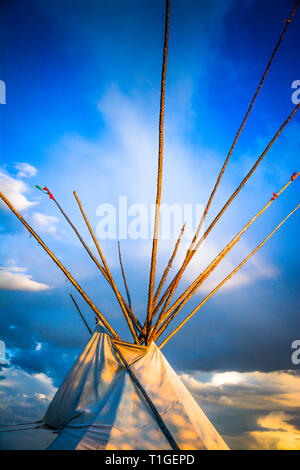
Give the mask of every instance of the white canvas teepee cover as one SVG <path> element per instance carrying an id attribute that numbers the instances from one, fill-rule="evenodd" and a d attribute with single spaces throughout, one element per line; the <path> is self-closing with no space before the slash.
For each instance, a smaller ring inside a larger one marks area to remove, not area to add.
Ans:
<path id="1" fill-rule="evenodd" d="M 112 346 L 112 341 L 101 326 L 97 327 L 91 339 L 56 394 L 43 419 L 44 423 L 61 431 L 49 449 L 102 449 L 111 450 L 170 449 L 171 446 L 159 427 L 150 408 L 132 381 L 127 371 L 122 365 Z M 180 449 L 229 449 L 225 443 L 154 343 L 148 348 L 117 341 L 117 346 L 148 394 Z"/>

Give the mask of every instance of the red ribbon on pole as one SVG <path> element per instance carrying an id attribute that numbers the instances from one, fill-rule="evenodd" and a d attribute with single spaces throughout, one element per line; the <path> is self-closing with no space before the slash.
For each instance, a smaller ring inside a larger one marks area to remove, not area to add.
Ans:
<path id="1" fill-rule="evenodd" d="M 272 196 L 271 201 L 273 201 L 279 196 L 277 194 L 273 192 L 273 198 Z"/>
<path id="2" fill-rule="evenodd" d="M 52 194 L 47 187 L 44 187 L 43 190 L 45 190 L 47 192 L 50 199 L 54 199 L 53 195 Z"/>

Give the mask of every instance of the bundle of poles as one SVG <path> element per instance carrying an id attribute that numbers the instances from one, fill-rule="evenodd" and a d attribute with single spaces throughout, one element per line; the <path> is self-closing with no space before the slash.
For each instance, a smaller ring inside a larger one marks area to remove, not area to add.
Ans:
<path id="1" fill-rule="evenodd" d="M 147 346 L 158 339 L 210 275 L 238 242 L 251 225 L 273 204 L 277 202 L 279 196 L 294 183 L 300 174 L 295 172 L 290 176 L 284 186 L 270 197 L 264 205 L 218 254 L 215 258 L 174 301 L 173 298 L 184 273 L 201 246 L 230 205 L 256 170 L 273 145 L 300 107 L 300 103 L 295 106 L 246 175 L 201 236 L 201 231 L 215 195 L 234 149 L 268 73 L 275 56 L 293 18 L 300 1 L 297 1 L 275 47 L 243 120 L 238 130 L 214 185 L 197 228 L 179 269 L 166 288 L 166 283 L 173 263 L 177 255 L 185 230 L 185 224 L 182 228 L 174 247 L 169 261 L 155 291 L 155 285 L 160 219 L 160 209 L 162 189 L 165 92 L 169 30 L 170 1 L 166 0 L 165 26 L 160 101 L 158 156 L 158 166 L 156 203 L 148 295 L 148 302 L 146 316 L 142 324 L 134 312 L 121 253 L 120 243 L 118 241 L 118 252 L 125 293 L 125 299 L 115 282 L 106 260 L 79 198 L 74 190 L 74 196 L 84 221 L 94 243 L 97 255 L 93 253 L 56 198 L 47 187 L 37 187 L 48 195 L 71 227 L 92 260 L 113 291 L 127 324 L 135 344 Z M 116 340 L 121 340 L 108 320 L 81 287 L 75 279 L 60 261 L 4 195 L 0 192 L 0 197 L 47 253 L 77 290 L 102 323 L 111 337 Z M 291 216 L 300 208 L 300 203 L 279 223 L 253 251 L 200 302 L 162 342 L 159 347 L 162 348 L 206 302 L 213 295 L 240 270 L 243 266 Z M 76 308 L 90 333 L 92 332 L 85 319 L 73 295 L 70 294 Z"/>

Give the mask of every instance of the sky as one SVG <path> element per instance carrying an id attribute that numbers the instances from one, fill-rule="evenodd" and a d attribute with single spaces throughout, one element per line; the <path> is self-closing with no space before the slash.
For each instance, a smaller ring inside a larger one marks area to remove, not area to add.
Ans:
<path id="1" fill-rule="evenodd" d="M 34 186 L 49 187 L 91 248 L 95 252 L 73 195 L 76 190 L 94 230 L 99 226 L 101 205 L 108 204 L 118 209 L 119 197 L 126 196 L 129 206 L 140 203 L 147 207 L 154 203 L 156 183 L 159 103 L 164 17 L 164 2 L 157 0 L 129 1 L 79 0 L 1 0 L 0 39 L 3 45 L 0 61 L 0 79 L 6 84 L 6 104 L 0 104 L 0 189 L 69 270 L 123 338 L 130 340 L 128 329 L 112 293 L 52 201 Z M 298 448 L 300 434 L 299 365 L 291 363 L 292 342 L 300 338 L 299 305 L 299 213 L 295 214 L 228 284 L 222 288 L 164 348 L 164 353 L 232 448 Z M 166 92 L 164 164 L 162 202 L 169 204 L 205 204 L 275 45 L 294 5 L 294 1 L 264 0 L 171 0 L 169 45 Z M 6 358 L 1 377 L 1 420 L 3 424 L 41 418 L 51 398 L 87 341 L 88 335 L 69 298 L 70 291 L 75 295 L 90 325 L 94 326 L 94 315 L 64 276 L 12 214 L 1 203 L 1 260 L 0 277 L 1 299 L 1 340 L 5 342 Z M 294 108 L 292 83 L 299 79 L 299 10 L 284 39 L 229 163 L 205 223 L 209 224 Z M 299 169 L 300 116 L 297 112 L 251 178 L 203 244 L 184 276 L 179 294 L 232 238 Z M 297 179 L 253 225 L 174 321 L 174 327 L 244 258 L 248 255 L 299 202 L 299 183 Z M 123 258 L 135 313 L 142 321 L 145 316 L 152 241 L 146 238 L 121 240 Z M 44 448 L 53 438 L 45 430 L 0 435 L 1 448 Z M 118 286 L 122 286 L 116 239 L 99 240 Z M 174 238 L 160 241 L 158 251 L 157 280 L 161 275 L 175 243 Z M 183 240 L 172 273 L 180 266 L 189 240 Z"/>

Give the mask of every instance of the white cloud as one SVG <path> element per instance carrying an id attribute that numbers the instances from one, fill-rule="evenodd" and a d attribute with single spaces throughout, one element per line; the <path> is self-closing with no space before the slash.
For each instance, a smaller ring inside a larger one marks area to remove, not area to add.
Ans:
<path id="1" fill-rule="evenodd" d="M 57 224 L 59 220 L 58 218 L 54 216 L 50 216 L 37 212 L 35 212 L 32 217 L 33 222 L 37 228 L 39 230 L 42 232 L 51 234 L 57 236 Z"/>
<path id="2" fill-rule="evenodd" d="M 27 268 L 21 267 L 16 266 L 16 264 L 15 260 L 11 259 L 9 259 L 6 263 L 7 268 L 8 266 L 9 271 L 16 273 L 23 273 L 27 271 Z"/>
<path id="3" fill-rule="evenodd" d="M 33 202 L 28 200 L 25 194 L 29 192 L 29 188 L 27 184 L 20 180 L 12 177 L 6 172 L 4 170 L 0 170 L 0 190 L 14 206 L 18 211 L 24 211 L 39 203 L 37 202 Z M 6 208 L 6 206 L 1 200 L 1 205 Z"/>
<path id="4" fill-rule="evenodd" d="M 47 290 L 51 288 L 46 284 L 35 281 L 32 280 L 32 276 L 26 273 L 27 270 L 24 268 L 20 268 L 13 266 L 7 266 L 3 267 L 0 267 L 0 289 L 4 290 L 29 291 L 38 291 Z"/>
<path id="5" fill-rule="evenodd" d="M 38 171 L 36 168 L 28 163 L 24 162 L 25 163 L 17 163 L 14 165 L 16 170 L 18 170 L 17 177 L 22 178 L 30 178 L 36 175 Z"/>

